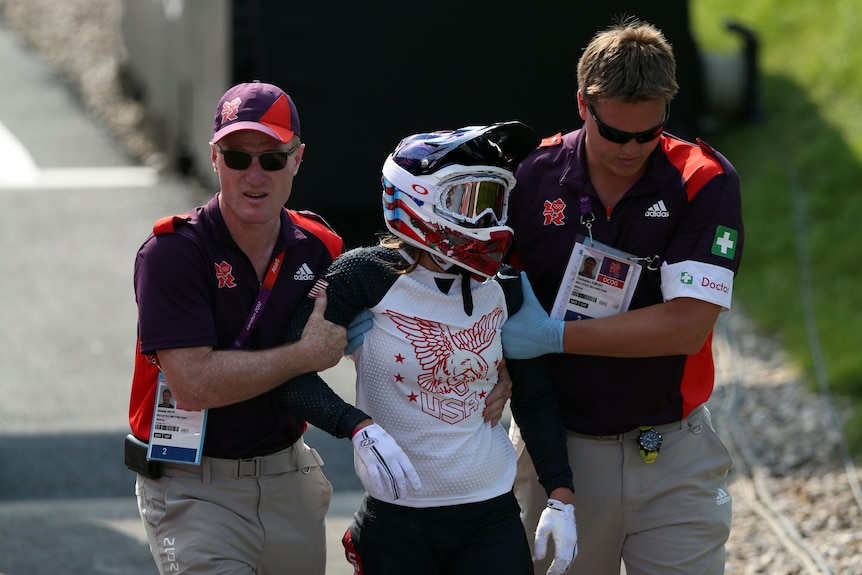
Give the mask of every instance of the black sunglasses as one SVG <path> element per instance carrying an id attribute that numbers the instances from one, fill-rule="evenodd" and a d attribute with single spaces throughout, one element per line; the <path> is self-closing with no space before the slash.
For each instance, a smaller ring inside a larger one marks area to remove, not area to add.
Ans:
<path id="1" fill-rule="evenodd" d="M 245 170 L 249 168 L 252 162 L 252 157 L 258 157 L 261 168 L 266 171 L 278 171 L 283 169 L 286 165 L 288 158 L 298 149 L 294 147 L 286 151 L 271 151 L 259 153 L 252 153 L 243 151 L 231 150 L 224 150 L 216 143 L 216 150 L 223 156 L 225 164 L 228 168 L 235 170 Z"/>
<path id="2" fill-rule="evenodd" d="M 669 102 L 666 106 L 665 116 L 662 122 L 653 128 L 645 131 L 635 133 L 622 131 L 609 126 L 601 121 L 597 116 L 591 104 L 587 102 L 588 109 L 598 128 L 599 134 L 604 138 L 616 144 L 624 144 L 633 139 L 639 144 L 643 144 L 651 141 L 657 138 L 664 130 L 669 119 Z"/>

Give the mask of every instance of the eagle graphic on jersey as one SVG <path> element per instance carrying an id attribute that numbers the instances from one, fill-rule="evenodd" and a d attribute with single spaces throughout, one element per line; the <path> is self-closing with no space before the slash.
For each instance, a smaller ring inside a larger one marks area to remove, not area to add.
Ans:
<path id="1" fill-rule="evenodd" d="M 428 391 L 440 394 L 446 394 L 452 391 L 462 397 L 469 392 L 469 383 L 487 377 L 489 366 L 481 354 L 492 342 L 501 323 L 502 310 L 498 308 L 481 318 L 470 328 L 454 332 L 446 325 L 439 322 L 405 315 L 392 310 L 386 312 L 399 329 L 413 345 L 416 357 L 424 371 L 417 378 L 418 385 Z"/>

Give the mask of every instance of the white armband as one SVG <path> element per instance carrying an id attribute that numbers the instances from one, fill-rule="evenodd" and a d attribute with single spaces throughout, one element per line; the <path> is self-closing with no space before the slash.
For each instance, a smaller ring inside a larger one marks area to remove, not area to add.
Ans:
<path id="1" fill-rule="evenodd" d="M 700 300 L 720 306 L 723 311 L 729 310 L 731 306 L 732 292 L 734 273 L 729 269 L 714 265 L 689 260 L 672 264 L 663 263 L 660 270 L 661 274 L 661 289 L 664 301 L 668 301 L 681 297 L 686 297 Z"/>

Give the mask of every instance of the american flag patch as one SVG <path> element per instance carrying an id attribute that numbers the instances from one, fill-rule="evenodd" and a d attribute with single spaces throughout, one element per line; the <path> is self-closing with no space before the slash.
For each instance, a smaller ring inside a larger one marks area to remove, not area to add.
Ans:
<path id="1" fill-rule="evenodd" d="M 328 285 L 327 281 L 321 278 L 316 281 L 316 282 L 308 294 L 308 297 L 314 299 L 322 292 L 320 291 L 325 291 Z"/>

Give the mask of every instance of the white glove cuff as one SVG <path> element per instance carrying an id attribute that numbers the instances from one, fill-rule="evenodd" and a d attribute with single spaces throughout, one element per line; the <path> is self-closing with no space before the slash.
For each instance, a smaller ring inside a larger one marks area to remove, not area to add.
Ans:
<path id="1" fill-rule="evenodd" d="M 547 507 L 561 512 L 564 519 L 568 520 L 573 519 L 575 510 L 573 504 L 565 504 L 555 499 L 549 499 L 547 503 Z"/>

